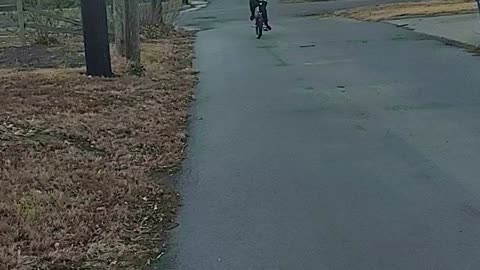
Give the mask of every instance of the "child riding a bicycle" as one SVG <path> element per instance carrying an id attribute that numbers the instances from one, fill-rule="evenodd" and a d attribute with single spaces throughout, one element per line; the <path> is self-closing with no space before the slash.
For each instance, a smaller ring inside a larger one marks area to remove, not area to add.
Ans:
<path id="1" fill-rule="evenodd" d="M 255 10 L 258 6 L 263 16 L 263 20 L 265 25 L 268 30 L 270 30 L 272 29 L 268 22 L 268 18 L 266 6 L 267 6 L 267 0 L 249 0 L 250 6 L 251 16 L 250 14 L 250 19 L 252 22 L 255 18 Z"/>

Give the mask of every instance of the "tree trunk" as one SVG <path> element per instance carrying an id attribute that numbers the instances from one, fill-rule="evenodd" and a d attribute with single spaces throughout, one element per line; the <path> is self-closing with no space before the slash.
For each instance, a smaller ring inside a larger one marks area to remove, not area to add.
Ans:
<path id="1" fill-rule="evenodd" d="M 20 39 L 22 47 L 26 45 L 26 36 L 25 21 L 24 2 L 23 0 L 17 0 L 16 2 L 17 10 L 18 30 L 18 35 Z"/>
<path id="2" fill-rule="evenodd" d="M 110 14 L 108 15 L 113 16 L 114 11 L 113 0 L 108 0 L 108 6 L 110 10 Z"/>
<path id="3" fill-rule="evenodd" d="M 87 71 L 87 75 L 98 76 L 111 77 L 112 75 L 108 34 L 107 13 L 105 0 L 81 0 L 81 10 L 84 38 L 85 52 Z"/>
<path id="4" fill-rule="evenodd" d="M 126 57 L 130 64 L 140 65 L 140 34 L 139 11 L 139 0 L 125 0 L 125 30 L 126 52 Z"/>
<path id="5" fill-rule="evenodd" d="M 162 8 L 163 8 L 161 0 L 151 0 L 151 7 L 150 24 L 163 24 Z"/>
<path id="6" fill-rule="evenodd" d="M 125 5 L 125 0 L 113 0 L 113 18 L 114 22 L 115 40 L 115 53 L 120 56 L 125 56 L 125 8 L 124 3 Z"/>

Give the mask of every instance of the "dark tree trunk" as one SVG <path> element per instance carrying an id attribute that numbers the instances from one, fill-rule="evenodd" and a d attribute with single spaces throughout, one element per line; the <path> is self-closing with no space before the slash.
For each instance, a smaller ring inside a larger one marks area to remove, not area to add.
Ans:
<path id="1" fill-rule="evenodd" d="M 87 74 L 93 76 L 100 76 L 111 77 L 112 75 L 108 33 L 107 16 L 107 12 L 105 0 L 81 0 L 81 11 L 83 27 L 86 64 L 87 68 Z"/>

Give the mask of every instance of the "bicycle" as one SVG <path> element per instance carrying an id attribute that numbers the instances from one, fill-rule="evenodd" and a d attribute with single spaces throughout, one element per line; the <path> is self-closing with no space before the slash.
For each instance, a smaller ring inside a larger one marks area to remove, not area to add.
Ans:
<path id="1" fill-rule="evenodd" d="M 266 1 L 260 0 L 259 3 L 258 7 L 256 8 L 255 23 L 255 27 L 256 31 L 257 39 L 260 39 L 261 38 L 263 34 L 264 22 L 262 10 L 262 5 L 264 5 Z"/>

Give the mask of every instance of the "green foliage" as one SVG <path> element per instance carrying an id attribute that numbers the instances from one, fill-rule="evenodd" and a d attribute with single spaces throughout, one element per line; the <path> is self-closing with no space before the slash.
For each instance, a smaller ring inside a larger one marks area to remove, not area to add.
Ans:
<path id="1" fill-rule="evenodd" d="M 173 27 L 169 25 L 161 24 L 148 24 L 150 25 L 145 25 L 143 28 L 142 34 L 145 39 L 158 39 L 167 37 L 171 32 L 173 29 Z"/>
<path id="2" fill-rule="evenodd" d="M 50 46 L 58 45 L 59 43 L 58 35 L 57 34 L 46 31 L 37 30 L 35 33 L 34 39 L 34 43 L 45 46 L 49 47 Z"/>
<path id="3" fill-rule="evenodd" d="M 29 196 L 24 196 L 26 197 L 21 197 L 15 204 L 16 209 L 17 213 L 18 214 L 23 218 L 30 221 L 34 220 L 38 218 L 40 214 L 40 206 L 39 208 L 36 201 L 33 197 Z"/>
<path id="4" fill-rule="evenodd" d="M 140 77 L 145 75 L 146 70 L 144 66 L 140 63 L 130 63 L 128 67 L 128 74 L 133 76 L 137 76 Z"/>

